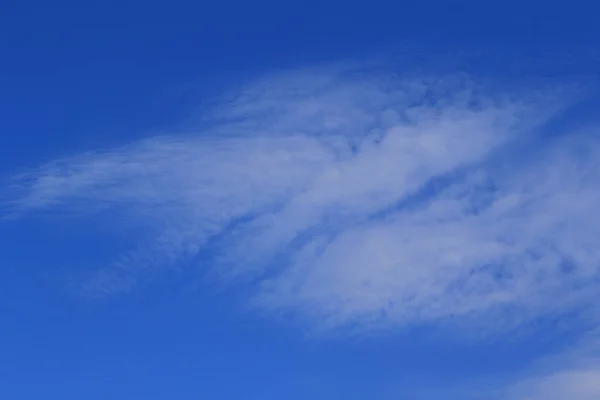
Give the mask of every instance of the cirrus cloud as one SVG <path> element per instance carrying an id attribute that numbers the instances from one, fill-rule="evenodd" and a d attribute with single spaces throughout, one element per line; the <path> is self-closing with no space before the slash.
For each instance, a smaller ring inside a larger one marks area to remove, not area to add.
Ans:
<path id="1" fill-rule="evenodd" d="M 120 147 L 56 160 L 14 177 L 15 195 L 6 203 L 16 216 L 45 209 L 88 213 L 106 210 L 133 216 L 122 223 L 150 222 L 156 235 L 102 269 L 85 283 L 86 290 L 107 293 L 131 290 L 154 271 L 196 262 L 220 282 L 240 282 L 252 288 L 251 303 L 262 310 L 297 313 L 322 330 L 357 325 L 362 329 L 466 319 L 502 327 L 537 317 L 590 305 L 598 288 L 600 219 L 594 209 L 600 202 L 600 143 L 593 132 L 576 132 L 543 138 L 544 127 L 568 105 L 566 89 L 535 91 L 490 89 L 466 77 L 420 78 L 335 67 L 298 71 L 267 77 L 227 95 L 205 115 L 204 126 L 198 133 L 155 137 Z"/>

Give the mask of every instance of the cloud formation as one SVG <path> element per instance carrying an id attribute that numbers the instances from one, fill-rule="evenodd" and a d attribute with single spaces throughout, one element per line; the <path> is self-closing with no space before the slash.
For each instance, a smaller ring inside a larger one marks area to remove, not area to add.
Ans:
<path id="1" fill-rule="evenodd" d="M 102 292 L 128 291 L 144 280 L 150 270 L 176 268 L 183 264 L 201 264 L 208 275 L 222 282 L 244 284 L 252 288 L 251 303 L 261 309 L 300 315 L 321 330 L 352 326 L 364 329 L 467 319 L 501 328 L 550 314 L 589 306 L 597 295 L 600 261 L 600 215 L 595 211 L 600 199 L 600 143 L 592 131 L 544 136 L 544 129 L 568 103 L 565 89 L 524 90 L 492 88 L 466 77 L 427 78 L 349 68 L 333 67 L 289 72 L 261 79 L 221 98 L 205 116 L 202 129 L 193 134 L 156 137 L 109 150 L 91 152 L 57 160 L 13 178 L 16 193 L 7 204 L 18 215 L 43 210 L 67 210 L 79 213 L 109 211 L 131 216 L 122 222 L 151 224 L 156 235 L 93 276 L 85 288 Z"/>
<path id="2" fill-rule="evenodd" d="M 567 399 L 578 400 L 594 400 L 600 398 L 600 369 L 594 369 L 570 370 L 557 372 L 530 382 L 521 389 L 522 393 L 515 397 L 519 400 L 563 400 Z"/>
<path id="3" fill-rule="evenodd" d="M 510 387 L 506 398 L 510 400 L 561 400 L 565 399 L 580 400 L 590 400 L 600 398 L 600 345 L 597 329 L 593 329 L 581 338 L 565 352 L 547 356 L 537 362 L 529 376 L 521 379 Z"/>

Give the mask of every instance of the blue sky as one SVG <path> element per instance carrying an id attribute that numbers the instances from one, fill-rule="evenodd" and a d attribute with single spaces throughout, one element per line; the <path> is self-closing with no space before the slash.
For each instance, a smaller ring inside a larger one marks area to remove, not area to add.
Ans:
<path id="1" fill-rule="evenodd" d="M 600 398 L 600 298 L 600 216 L 599 38 L 592 9 L 527 2 L 428 2 L 416 5 L 387 2 L 226 2 L 210 5 L 188 1 L 133 2 L 9 2 L 0 6 L 0 395 L 7 399 L 229 399 L 588 400 Z"/>

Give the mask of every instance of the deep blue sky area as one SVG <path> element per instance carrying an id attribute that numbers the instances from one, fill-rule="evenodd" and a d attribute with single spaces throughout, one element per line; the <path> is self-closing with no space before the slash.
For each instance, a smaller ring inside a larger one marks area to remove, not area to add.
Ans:
<path id="1" fill-rule="evenodd" d="M 593 2 L 485 1 L 452 2 L 442 1 L 167 1 L 2 1 L 0 7 L 0 182 L 23 170 L 83 151 L 111 148 L 153 135 L 191 130 L 199 107 L 222 90 L 272 72 L 391 54 L 414 54 L 414 66 L 434 65 L 437 55 L 456 56 L 453 64 L 435 66 L 441 70 L 465 71 L 490 78 L 518 73 L 528 79 L 570 80 L 578 75 L 595 78 L 600 31 Z M 195 272 L 198 266 L 171 274 L 160 272 L 139 290 L 103 297 L 80 295 L 77 278 L 102 265 L 106 254 L 122 254 L 137 237 L 146 235 L 143 226 L 110 228 L 122 215 L 64 216 L 46 210 L 38 214 L 0 220 L 0 398 L 8 400 L 51 399 L 177 400 L 198 399 L 484 399 L 475 393 L 504 385 L 545 355 L 568 349 L 588 321 L 543 319 L 532 321 L 519 338 L 507 340 L 494 336 L 476 340 L 414 326 L 370 334 L 314 336 L 301 320 L 245 310 L 245 289 L 209 290 Z M 594 92 L 583 105 L 565 116 L 577 120 L 592 118 L 600 101 Z M 478 62 L 462 65 L 462 52 Z M 559 117 L 554 130 L 563 130 Z"/>
<path id="2" fill-rule="evenodd" d="M 271 69 L 356 57 L 391 46 L 404 45 L 456 49 L 466 46 L 527 54 L 530 50 L 551 53 L 554 48 L 597 44 L 598 33 L 591 8 L 540 2 L 405 2 L 295 2 L 144 2 L 133 1 L 107 2 L 23 2 L 9 1 L 2 4 L 1 20 L 2 116 L 4 128 L 10 135 L 2 135 L 2 149 L 10 148 L 12 143 L 28 143 L 34 134 L 38 144 L 31 152 L 53 147 L 52 143 L 71 142 L 71 146 L 84 145 L 110 134 L 121 137 L 124 132 L 143 131 L 170 124 L 180 116 L 190 87 L 212 89 L 215 83 Z"/>

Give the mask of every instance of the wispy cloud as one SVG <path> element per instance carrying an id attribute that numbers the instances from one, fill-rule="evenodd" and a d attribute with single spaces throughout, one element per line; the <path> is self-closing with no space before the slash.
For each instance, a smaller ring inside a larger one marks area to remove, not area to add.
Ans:
<path id="1" fill-rule="evenodd" d="M 600 398 L 600 343 L 597 329 L 583 335 L 573 346 L 565 352 L 547 356 L 537 361 L 529 375 L 510 386 L 506 398 L 510 400 L 562 400 L 566 399 L 579 400 L 591 400 Z"/>
<path id="2" fill-rule="evenodd" d="M 520 385 L 514 398 L 521 400 L 564 400 L 568 399 L 577 400 L 594 400 L 600 398 L 600 368 L 590 368 L 587 369 L 559 371 L 542 377 L 525 382 Z"/>
<path id="3" fill-rule="evenodd" d="M 265 78 L 229 94 L 205 114 L 204 128 L 193 134 L 156 137 L 118 148 L 88 153 L 54 161 L 14 178 L 17 195 L 8 203 L 17 215 L 43 209 L 79 212 L 116 211 L 132 216 L 126 223 L 151 222 L 157 235 L 101 271 L 85 285 L 88 290 L 107 292 L 132 289 L 151 271 L 193 262 L 205 265 L 206 271 L 222 282 L 243 282 L 253 288 L 252 304 L 261 309 L 299 314 L 319 328 L 331 329 L 358 324 L 362 329 L 465 319 L 502 328 L 524 320 L 589 305 L 598 289 L 600 217 L 595 209 L 600 200 L 600 143 L 585 131 L 543 139 L 543 128 L 566 104 L 567 93 L 560 88 L 540 91 L 489 88 L 466 77 L 417 78 L 360 69 L 335 67 L 291 72 Z"/>

